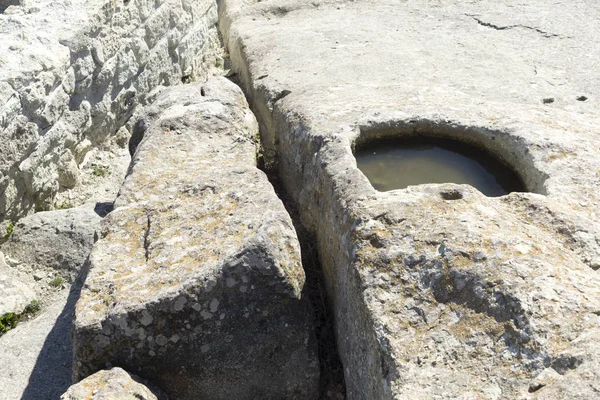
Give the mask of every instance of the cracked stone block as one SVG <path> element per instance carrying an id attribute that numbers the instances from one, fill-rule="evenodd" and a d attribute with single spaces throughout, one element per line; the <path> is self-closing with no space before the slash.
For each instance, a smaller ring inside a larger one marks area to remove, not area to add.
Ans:
<path id="1" fill-rule="evenodd" d="M 317 396 L 319 369 L 311 312 L 301 294 L 305 278 L 301 264 L 299 244 L 290 218 L 264 173 L 255 167 L 257 124 L 239 88 L 224 78 L 211 78 L 205 85 L 196 84 L 165 90 L 145 113 L 146 127 L 113 212 L 106 217 L 89 261 L 89 273 L 77 305 L 73 333 L 74 361 L 73 378 L 75 382 L 108 365 L 118 365 L 155 382 L 170 396 L 179 399 L 243 399 L 266 398 L 309 399 Z"/>

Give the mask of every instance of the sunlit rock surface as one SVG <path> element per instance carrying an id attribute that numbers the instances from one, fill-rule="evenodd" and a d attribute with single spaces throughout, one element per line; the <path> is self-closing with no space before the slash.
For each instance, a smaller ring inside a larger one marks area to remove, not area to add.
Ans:
<path id="1" fill-rule="evenodd" d="M 117 207 L 103 222 L 102 231 L 90 257 L 89 274 L 77 305 L 73 334 L 74 358 L 74 380 L 78 381 L 109 363 L 122 366 L 157 383 L 168 395 L 178 399 L 238 399 L 273 398 L 302 399 L 315 398 L 318 387 L 319 369 L 311 315 L 305 301 L 300 299 L 304 278 L 297 238 L 289 216 L 264 174 L 255 167 L 257 124 L 239 88 L 224 78 L 212 78 L 205 84 L 186 85 L 161 93 L 146 115 L 147 125 L 132 162 L 129 174 L 116 202 Z"/>
<path id="2" fill-rule="evenodd" d="M 280 175 L 305 224 L 317 234 L 326 282 L 336 317 L 337 338 L 350 399 L 476 398 L 598 398 L 600 359 L 596 338 L 600 337 L 600 172 L 599 99 L 600 79 L 591 72 L 599 55 L 599 4 L 585 1 L 555 4 L 534 0 L 517 3 L 509 1 L 454 2 L 347 0 L 253 2 L 224 0 L 220 12 L 220 26 L 237 74 L 259 119 L 265 154 L 277 156 Z M 487 149 L 518 172 L 529 192 L 490 199 L 469 186 L 443 185 L 416 186 L 384 193 L 376 191 L 358 169 L 352 151 L 356 144 L 398 135 L 427 135 L 461 140 Z"/>
<path id="3" fill-rule="evenodd" d="M 220 45 L 216 28 L 217 17 L 216 2 L 208 0 L 120 1 L 106 0 L 23 0 L 22 4 L 9 6 L 0 16 L 0 162 L 0 221 L 7 219 L 15 220 L 28 213 L 53 209 L 65 204 L 79 205 L 91 199 L 98 201 L 112 200 L 122 181 L 127 163 L 126 150 L 130 129 L 129 121 L 137 106 L 146 104 L 146 94 L 159 85 L 181 84 L 182 80 L 203 79 L 218 65 L 222 65 Z"/>
<path id="4" fill-rule="evenodd" d="M 67 392 L 61 396 L 61 400 L 165 400 L 166 397 L 159 398 L 149 389 L 144 385 L 138 377 L 132 376 L 122 369 L 117 367 L 110 370 L 102 370 L 92 375 L 80 382 L 70 387 Z"/>

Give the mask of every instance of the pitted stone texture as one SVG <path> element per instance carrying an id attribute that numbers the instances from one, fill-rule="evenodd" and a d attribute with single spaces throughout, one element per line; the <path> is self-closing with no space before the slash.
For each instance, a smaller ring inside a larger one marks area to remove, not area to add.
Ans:
<path id="1" fill-rule="evenodd" d="M 599 356 L 593 338 L 600 336 L 600 261 L 600 147 L 598 101 L 592 94 L 600 89 L 600 80 L 588 72 L 599 55 L 598 20 L 599 4 L 581 0 L 548 7 L 540 0 L 456 2 L 345 0 L 248 2 L 241 0 L 223 0 L 220 25 L 232 58 L 232 69 L 238 74 L 261 124 L 261 138 L 267 154 L 276 153 L 282 182 L 300 210 L 303 222 L 317 233 L 327 287 L 335 311 L 338 346 L 344 366 L 348 399 L 471 398 L 598 398 Z M 517 170 L 532 194 L 515 194 L 495 199 L 485 197 L 472 188 L 453 185 L 431 185 L 384 193 L 376 192 L 357 167 L 350 148 L 356 143 L 384 136 L 425 134 L 462 140 L 486 148 Z"/>
<path id="2" fill-rule="evenodd" d="M 73 334 L 74 356 L 74 381 L 79 380 L 110 362 L 154 381 L 172 397 L 179 399 L 315 398 L 318 387 L 319 371 L 311 315 L 300 296 L 304 281 L 297 238 L 289 217 L 265 175 L 256 168 L 256 123 L 239 88 L 224 78 L 213 78 L 204 85 L 191 85 L 170 89 L 158 97 L 146 120 L 150 122 L 136 151 L 129 174 L 116 202 L 117 208 L 104 220 L 101 236 L 91 253 L 89 275 L 77 306 Z"/>
<path id="3" fill-rule="evenodd" d="M 140 379 L 129 374 L 123 369 L 117 367 L 110 370 L 102 370 L 92 375 L 80 382 L 70 387 L 67 392 L 61 396 L 61 400 L 159 400 L 147 387 L 140 383 Z"/>
<path id="4" fill-rule="evenodd" d="M 128 161 L 123 155 L 129 133 L 128 122 L 137 105 L 146 103 L 145 95 L 159 85 L 172 85 L 197 78 L 203 79 L 221 63 L 220 46 L 215 24 L 217 20 L 216 2 L 211 0 L 117 1 L 110 0 L 72 1 L 27 0 L 22 5 L 9 7 L 0 17 L 0 192 L 0 220 L 9 219 L 15 220 L 30 212 L 56 208 L 56 197 L 59 192 L 69 194 L 58 199 L 60 205 L 66 201 L 76 205 L 91 200 L 112 200 L 122 181 Z"/>
<path id="5" fill-rule="evenodd" d="M 65 279 L 72 281 L 77 277 L 94 244 L 94 237 L 102 218 L 96 211 L 97 204 L 87 204 L 76 208 L 36 213 L 20 220 L 14 227 L 14 231 L 9 238 L 0 248 L 5 254 L 18 262 L 17 268 L 24 272 L 34 275 L 36 271 L 43 271 L 54 270 Z"/>
<path id="6" fill-rule="evenodd" d="M 354 235 L 354 268 L 359 272 L 365 289 L 364 298 L 369 313 L 380 326 L 375 326 L 383 361 L 382 372 L 390 385 L 390 394 L 398 398 L 430 398 L 450 394 L 467 393 L 484 398 L 520 398 L 537 395 L 528 393 L 535 377 L 550 367 L 562 378 L 563 398 L 594 398 L 594 386 L 600 376 L 600 360 L 593 338 L 600 334 L 600 278 L 556 235 L 554 226 L 528 223 L 515 209 L 515 202 L 524 208 L 540 203 L 552 208 L 552 201 L 537 195 L 514 194 L 498 199 L 487 198 L 468 186 L 449 185 L 445 186 L 423 186 L 383 195 L 365 203 L 369 217 L 358 222 Z M 460 192 L 461 199 L 445 200 L 441 194 L 448 190 Z M 352 332 L 352 322 L 348 320 L 342 328 Z M 558 390 L 548 381 L 550 393 Z M 579 385 L 564 384 L 575 380 Z"/>

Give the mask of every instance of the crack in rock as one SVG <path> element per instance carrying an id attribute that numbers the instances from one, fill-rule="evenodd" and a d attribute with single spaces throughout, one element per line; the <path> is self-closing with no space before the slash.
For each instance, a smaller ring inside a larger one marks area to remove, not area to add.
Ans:
<path id="1" fill-rule="evenodd" d="M 291 94 L 291 91 L 286 89 L 279 93 L 272 101 L 273 104 L 275 104 L 279 101 Z"/>
<path id="2" fill-rule="evenodd" d="M 484 21 L 478 18 L 474 15 L 468 14 L 464 14 L 474 19 L 479 25 L 501 31 L 504 30 L 508 30 L 516 28 L 520 28 L 534 31 L 540 34 L 546 38 L 569 38 L 558 34 L 547 32 L 539 28 L 520 24 L 509 25 L 503 26 L 493 24 L 489 22 Z"/>
<path id="3" fill-rule="evenodd" d="M 149 240 L 151 228 L 151 221 L 149 213 L 147 216 L 147 226 L 146 231 L 144 237 L 144 242 L 143 246 L 145 251 L 145 261 L 148 262 L 150 254 L 149 248 L 150 244 L 150 238 Z"/>

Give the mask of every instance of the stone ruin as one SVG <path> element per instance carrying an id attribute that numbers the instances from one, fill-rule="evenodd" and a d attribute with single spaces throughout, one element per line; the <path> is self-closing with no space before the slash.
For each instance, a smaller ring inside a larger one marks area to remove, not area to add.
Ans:
<path id="1" fill-rule="evenodd" d="M 549 5 L 543 2 L 380 0 L 134 0 L 23 0 L 0 3 L 0 242 L 0 317 L 11 315 L 17 326 L 0 337 L 0 356 L 11 368 L 0 376 L 7 398 L 120 399 L 600 399 L 600 117 L 597 104 L 600 79 L 593 72 L 600 56 L 600 5 L 584 0 Z M 491 198 L 465 183 L 423 184 L 379 192 L 358 167 L 353 153 L 363 145 L 391 138 L 451 139 L 480 149 L 516 173 L 525 190 Z"/>

